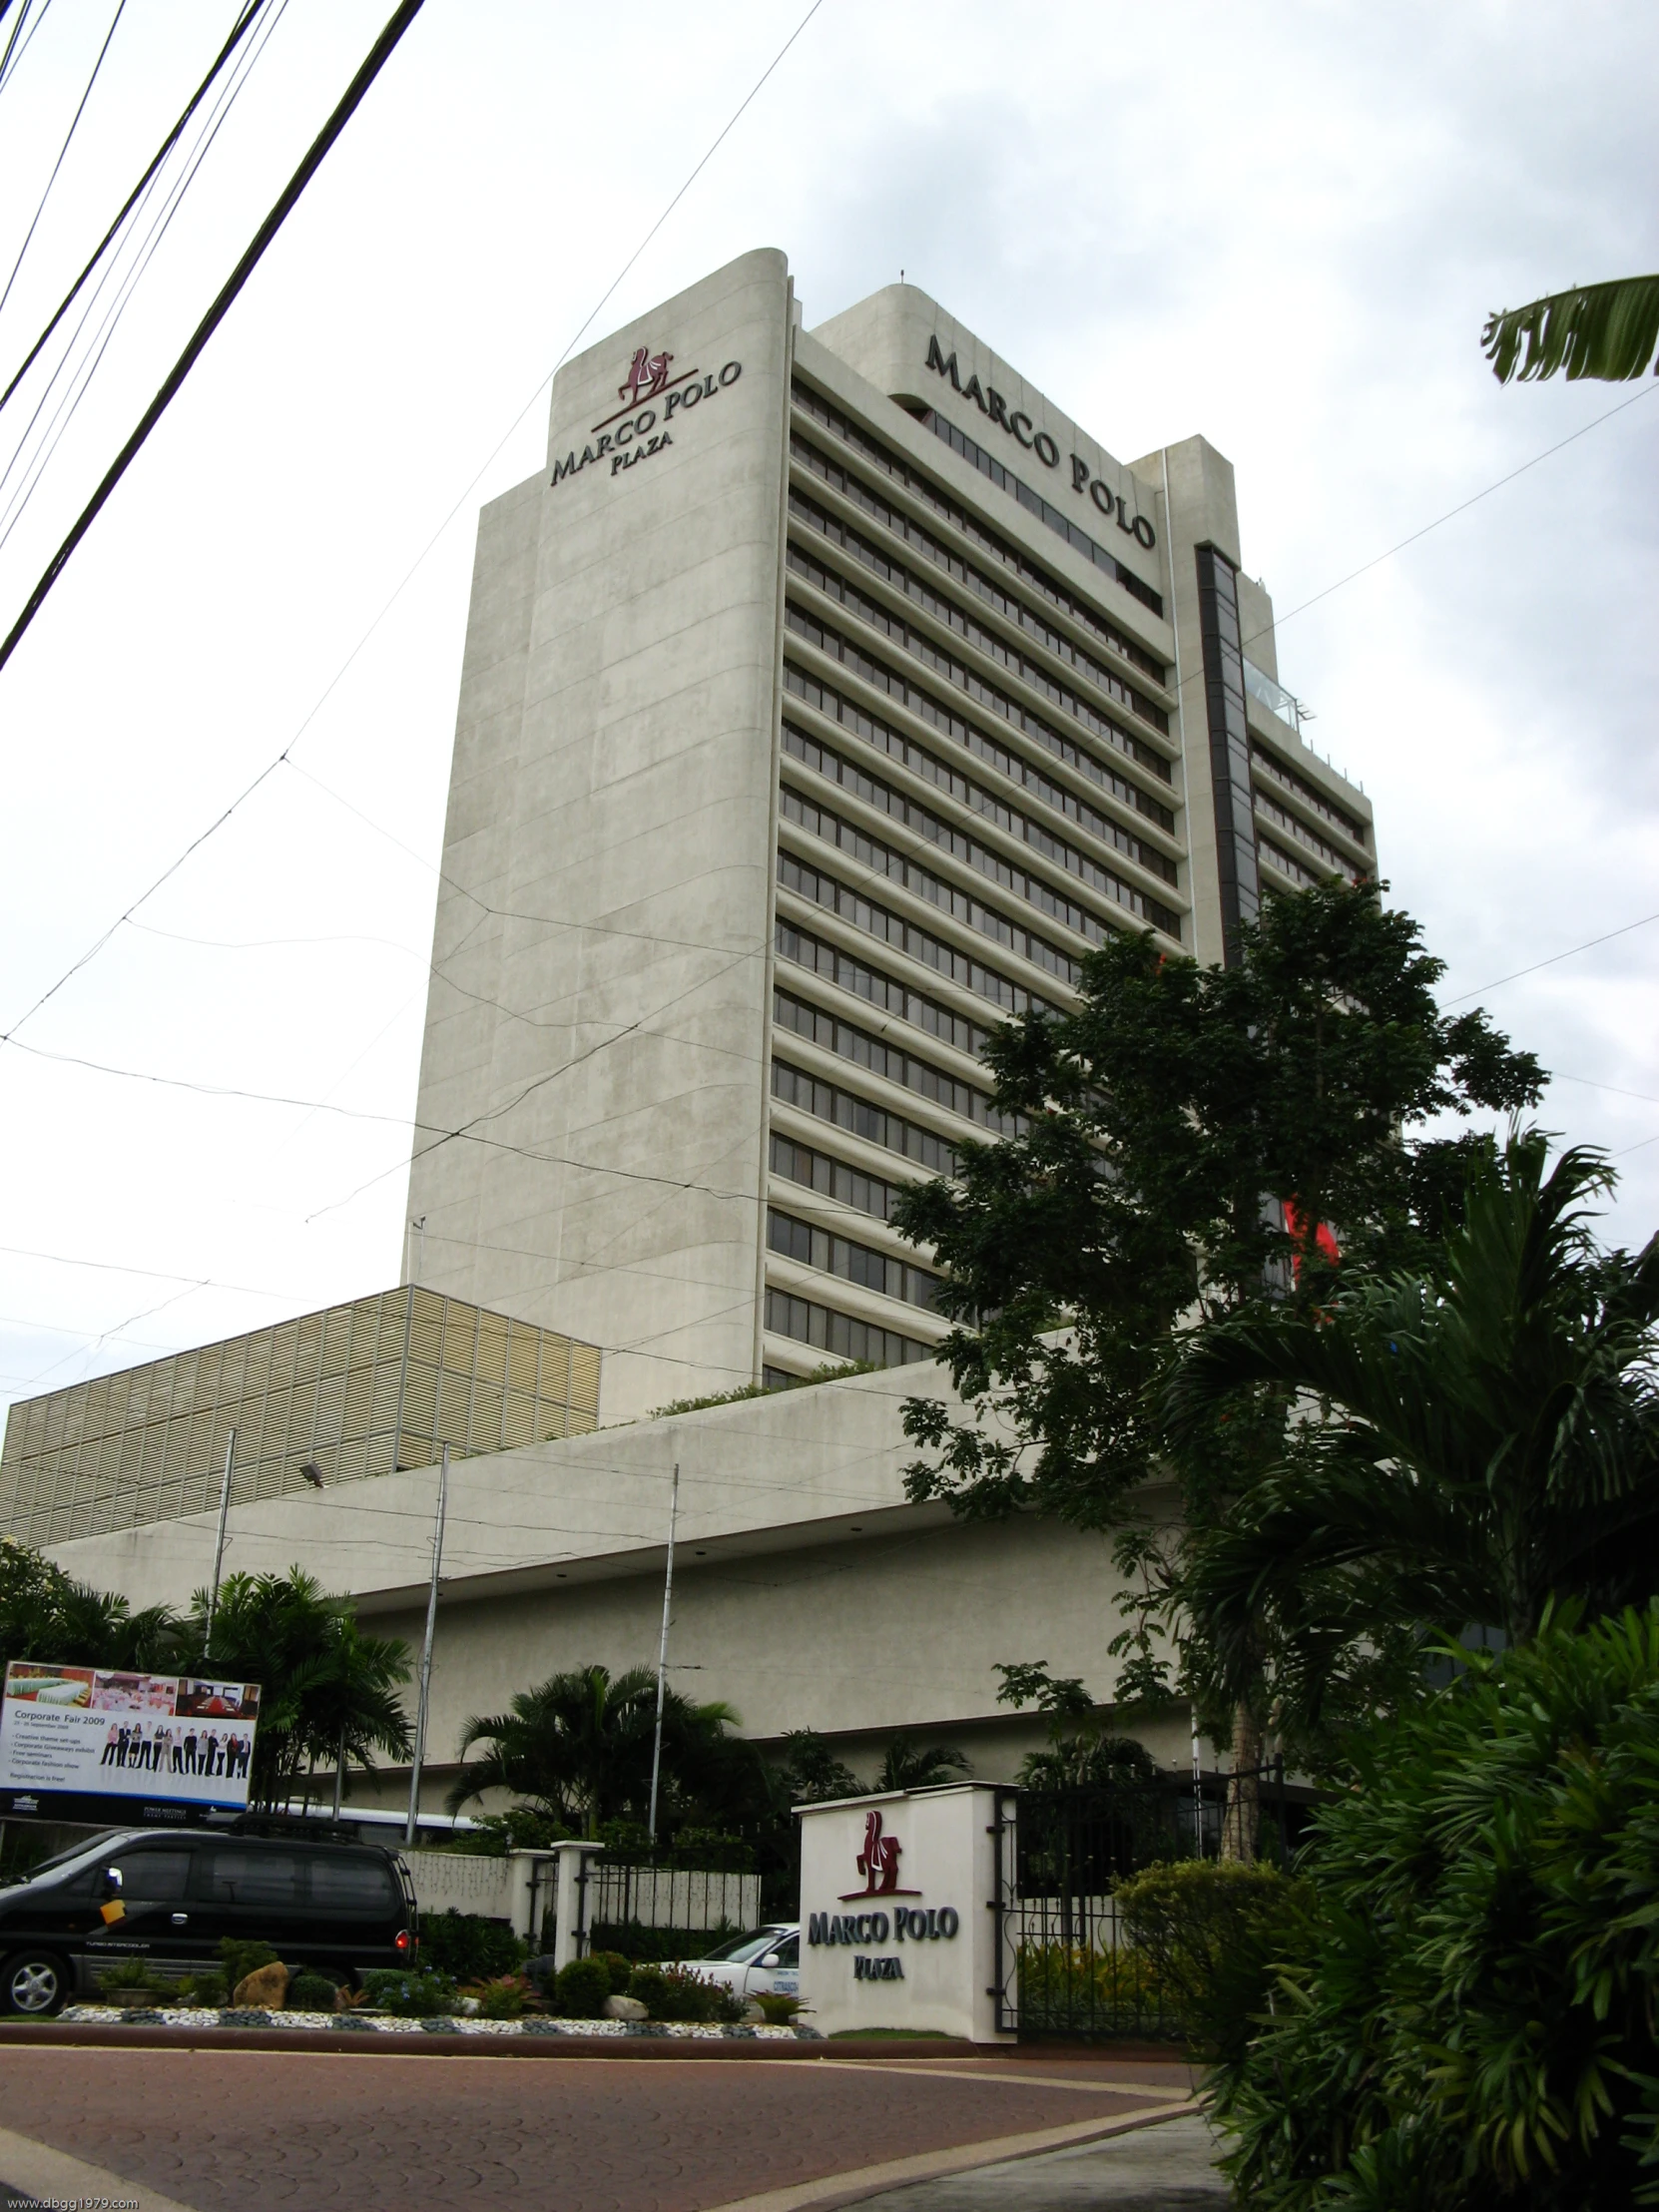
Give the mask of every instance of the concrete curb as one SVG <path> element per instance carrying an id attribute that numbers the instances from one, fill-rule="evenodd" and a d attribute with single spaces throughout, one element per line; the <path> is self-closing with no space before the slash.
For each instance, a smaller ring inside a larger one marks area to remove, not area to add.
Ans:
<path id="1" fill-rule="evenodd" d="M 936 2041 L 867 2039 L 802 2041 L 542 2035 L 485 2037 L 455 2033 L 393 2033 L 316 2029 L 195 2027 L 140 2023 L 78 2023 L 0 2021 L 0 2052 L 11 2046 L 343 2053 L 379 2057 L 559 2058 L 807 2062 L 826 2059 L 980 2058 L 991 2054 L 966 2040 L 940 2037 Z"/>

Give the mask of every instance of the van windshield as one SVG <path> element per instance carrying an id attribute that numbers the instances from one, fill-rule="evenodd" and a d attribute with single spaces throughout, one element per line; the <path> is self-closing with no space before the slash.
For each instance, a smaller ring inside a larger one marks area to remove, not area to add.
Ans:
<path id="1" fill-rule="evenodd" d="M 747 1962 L 772 1948 L 786 1930 L 776 1926 L 756 1933 L 744 1935 L 703 1954 L 708 1961 Z"/>
<path id="2" fill-rule="evenodd" d="M 100 1832 L 92 1838 L 84 1839 L 32 1866 L 0 1881 L 0 1887 L 13 1887 L 64 1871 L 82 1862 L 90 1862 L 107 1850 L 113 1839 L 124 1838 L 128 1832 L 111 1829 Z"/>

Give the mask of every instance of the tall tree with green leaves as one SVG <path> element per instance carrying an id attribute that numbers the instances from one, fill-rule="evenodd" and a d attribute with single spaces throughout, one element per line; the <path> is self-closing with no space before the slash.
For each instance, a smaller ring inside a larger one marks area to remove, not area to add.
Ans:
<path id="1" fill-rule="evenodd" d="M 301 1792 L 312 1769 L 333 1769 L 336 1758 L 368 1768 L 378 1759 L 403 1760 L 411 1755 L 410 1723 L 398 1691 L 411 1672 L 407 1647 L 398 1639 L 367 1636 L 359 1628 L 350 1598 L 326 1594 L 315 1579 L 295 1565 L 284 1574 L 232 1574 L 222 1583 L 208 1638 L 209 1591 L 198 1590 L 178 1636 L 177 1671 L 260 1683 L 261 1696 L 250 1782 L 250 1804 L 263 1809 L 276 1809 Z"/>
<path id="2" fill-rule="evenodd" d="M 1282 1694 L 1317 1704 L 1332 1673 L 1385 1632 L 1455 1637 L 1471 1624 L 1499 1630 L 1510 1645 L 1530 1640 L 1552 1599 L 1571 1599 L 1595 1615 L 1650 1601 L 1659 1582 L 1659 1237 L 1634 1256 L 1598 1247 L 1586 1205 L 1614 1180 L 1599 1154 L 1571 1148 L 1549 1166 L 1547 1139 L 1534 1130 L 1511 1138 L 1500 1158 L 1475 1164 L 1462 1222 L 1448 1236 L 1433 1275 L 1382 1275 L 1341 1287 L 1321 1311 L 1244 1316 L 1203 1333 L 1172 1377 L 1166 1403 L 1175 1436 L 1208 1434 L 1219 1409 L 1263 1385 L 1293 1392 L 1308 1411 L 1309 1448 L 1269 1473 L 1205 1539 L 1187 1577 L 1187 1596 L 1224 1668 L 1243 1673 L 1264 1614 L 1310 1670 Z"/>
<path id="3" fill-rule="evenodd" d="M 641 1666 L 614 1676 L 600 1665 L 559 1672 L 532 1690 L 515 1694 L 504 1714 L 470 1717 L 462 1732 L 463 1767 L 448 1796 L 452 1811 L 492 1790 L 503 1790 L 591 1836 L 602 1822 L 643 1815 L 649 1800 L 657 1695 L 655 1670 Z M 663 1706 L 663 1770 L 672 1787 L 683 1781 L 694 1791 L 706 1760 L 718 1760 L 720 1743 L 735 1715 L 723 1702 L 697 1706 L 670 1690 Z M 477 1746 L 485 1747 L 475 1759 L 464 1757 Z"/>
<path id="4" fill-rule="evenodd" d="M 967 1518 L 1038 1512 L 1120 1535 L 1120 1564 L 1140 1571 L 1145 1604 L 1120 1692 L 1195 1695 L 1242 1772 L 1258 1768 L 1267 1713 L 1262 1675 L 1220 1711 L 1201 1651 L 1172 1676 L 1155 1655 L 1148 1621 L 1178 1615 L 1181 1542 L 1148 1523 L 1148 1484 L 1175 1481 L 1187 1532 L 1213 1527 L 1287 1449 L 1289 1396 L 1270 1387 L 1174 1440 L 1151 1381 L 1187 1334 L 1226 1316 L 1320 1306 L 1333 1289 L 1333 1224 L 1346 1267 L 1416 1264 L 1457 1211 L 1468 1157 L 1488 1141 L 1473 1132 L 1434 1134 L 1423 1125 L 1479 1108 L 1512 1113 L 1538 1098 L 1541 1070 L 1475 1011 L 1442 1015 L 1433 993 L 1444 967 L 1424 949 L 1416 923 L 1380 902 L 1382 886 L 1334 880 L 1295 896 L 1271 897 L 1259 921 L 1240 930 L 1238 964 L 1210 969 L 1160 951 L 1150 936 L 1115 937 L 1085 960 L 1075 1012 L 1032 1014 L 1002 1027 L 986 1050 L 999 1110 L 1021 1118 L 1017 1135 L 964 1149 L 957 1173 L 906 1193 L 898 1225 L 947 1269 L 938 1305 L 954 1326 L 940 1353 L 969 1410 L 964 1420 L 932 1397 L 906 1403 L 906 1433 L 925 1452 L 906 1471 L 910 1498 L 942 1497 Z M 1237 1825 L 1249 1850 L 1248 1806 Z"/>
<path id="5" fill-rule="evenodd" d="M 125 1597 L 78 1584 L 38 1550 L 8 1536 L 0 1539 L 0 1666 L 12 1658 L 115 1668 L 167 1669 L 176 1658 L 182 1623 L 170 1608 L 158 1605 L 133 1614 Z"/>
<path id="6" fill-rule="evenodd" d="M 1488 316 L 1481 343 L 1499 381 L 1548 379 L 1563 370 L 1567 379 L 1632 380 L 1642 375 L 1651 361 L 1659 374 L 1659 274 L 1573 287 Z"/>

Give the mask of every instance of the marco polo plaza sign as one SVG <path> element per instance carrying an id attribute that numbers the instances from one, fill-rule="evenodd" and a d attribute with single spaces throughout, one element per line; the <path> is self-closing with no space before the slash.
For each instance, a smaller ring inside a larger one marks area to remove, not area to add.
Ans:
<path id="1" fill-rule="evenodd" d="M 1013 1920 L 1007 1907 L 1013 1860 L 1012 1801 L 1008 1792 L 972 1783 L 796 1808 L 802 1821 L 801 1995 L 811 2023 L 827 2036 L 844 2029 L 905 2028 L 937 2031 L 988 2044 L 1013 2033 Z"/>
<path id="2" fill-rule="evenodd" d="M 706 374 L 696 367 L 670 375 L 675 355 L 641 346 L 636 350 L 626 378 L 617 390 L 623 406 L 591 427 L 590 440 L 579 453 L 573 448 L 554 465 L 551 481 L 553 488 L 587 468 L 608 460 L 610 476 L 615 477 L 672 446 L 676 421 L 683 432 L 693 409 L 729 389 L 742 376 L 742 362 L 730 359 L 717 371 Z"/>
<path id="3" fill-rule="evenodd" d="M 1045 468 L 1059 470 L 1061 451 L 1049 432 L 1034 429 L 1031 418 L 1019 410 L 1010 411 L 1006 399 L 993 387 L 982 383 L 976 371 L 962 382 L 955 351 L 946 356 L 935 333 L 930 336 L 924 365 L 951 385 L 965 400 L 971 400 L 990 423 L 998 425 L 1014 442 L 1033 454 Z M 1097 512 L 1145 550 L 1154 550 L 1157 542 L 1153 525 L 1143 514 L 1130 515 L 1125 498 L 1093 474 L 1090 464 L 1073 450 L 1068 457 L 1072 491 L 1080 497 L 1086 496 Z"/>

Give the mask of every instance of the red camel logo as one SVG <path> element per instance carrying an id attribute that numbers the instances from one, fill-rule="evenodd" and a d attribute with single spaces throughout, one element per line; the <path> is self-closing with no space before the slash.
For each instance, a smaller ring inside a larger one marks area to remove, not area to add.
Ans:
<path id="1" fill-rule="evenodd" d="M 897 1838 L 883 1834 L 883 1817 L 879 1811 L 871 1809 L 866 1816 L 863 1848 L 854 1861 L 856 1869 L 865 1879 L 865 1888 L 858 1892 L 842 1894 L 839 1902 L 848 1902 L 860 1897 L 883 1896 L 919 1897 L 920 1891 L 898 1889 L 898 1864 L 902 1848 Z"/>
<path id="2" fill-rule="evenodd" d="M 631 405 L 660 391 L 667 381 L 669 366 L 674 356 L 666 350 L 653 356 L 645 345 L 636 350 L 627 379 L 618 389 L 623 402 Z"/>

